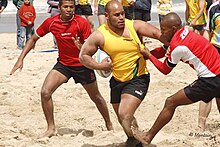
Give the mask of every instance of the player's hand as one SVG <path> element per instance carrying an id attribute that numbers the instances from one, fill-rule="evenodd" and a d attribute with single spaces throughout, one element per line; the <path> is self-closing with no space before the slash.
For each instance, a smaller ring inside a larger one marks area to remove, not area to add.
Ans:
<path id="1" fill-rule="evenodd" d="M 17 69 L 21 69 L 18 71 L 21 71 L 23 67 L 23 60 L 22 59 L 18 59 L 11 71 L 10 74 L 10 75 L 14 74 L 14 73 Z"/>
<path id="2" fill-rule="evenodd" d="M 101 64 L 102 66 L 102 70 L 109 71 L 111 71 L 112 67 L 112 62 L 110 58 L 108 57 L 106 57 L 106 58 L 102 60 Z"/>
<path id="3" fill-rule="evenodd" d="M 140 52 L 143 56 L 145 60 L 149 59 L 149 56 L 151 56 L 151 54 L 148 48 L 146 46 L 144 49 L 140 49 Z"/>
<path id="4" fill-rule="evenodd" d="M 74 38 L 73 36 L 72 39 L 76 47 L 80 50 L 82 46 L 81 42 L 80 41 L 80 37 L 78 37 L 77 34 Z"/>

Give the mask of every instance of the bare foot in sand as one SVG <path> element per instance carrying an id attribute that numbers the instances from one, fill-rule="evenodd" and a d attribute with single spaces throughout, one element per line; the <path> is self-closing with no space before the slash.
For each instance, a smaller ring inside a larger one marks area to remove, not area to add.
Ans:
<path id="1" fill-rule="evenodd" d="M 57 130 L 53 129 L 52 130 L 48 130 L 39 136 L 38 139 L 47 138 L 49 138 L 53 136 L 57 136 Z"/>
<path id="2" fill-rule="evenodd" d="M 149 145 L 151 141 L 149 137 L 148 136 L 148 132 L 143 132 L 139 130 L 132 127 L 132 131 L 135 138 L 141 142 L 144 146 L 147 145 Z"/>

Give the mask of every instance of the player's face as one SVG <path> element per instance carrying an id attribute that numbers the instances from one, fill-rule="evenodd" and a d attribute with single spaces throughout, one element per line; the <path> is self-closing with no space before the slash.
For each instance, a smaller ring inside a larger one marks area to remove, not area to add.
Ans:
<path id="1" fill-rule="evenodd" d="M 75 6 L 73 1 L 66 1 L 64 0 L 62 5 L 60 6 L 61 18 L 63 21 L 67 21 L 71 19 L 72 18 L 75 11 Z"/>
<path id="2" fill-rule="evenodd" d="M 167 22 L 161 21 L 161 25 L 160 26 L 162 35 L 161 36 L 163 39 L 169 42 L 170 42 L 175 32 L 174 33 L 173 27 L 167 27 L 169 26 L 165 23 Z"/>
<path id="3" fill-rule="evenodd" d="M 113 4 L 113 7 L 111 8 L 110 13 L 107 13 L 106 16 L 107 21 L 109 25 L 118 29 L 124 28 L 125 26 L 125 15 L 124 10 L 122 6 L 117 4 Z"/>

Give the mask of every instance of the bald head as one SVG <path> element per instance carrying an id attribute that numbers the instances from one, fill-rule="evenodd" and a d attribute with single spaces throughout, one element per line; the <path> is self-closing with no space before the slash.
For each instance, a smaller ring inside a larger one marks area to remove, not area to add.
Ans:
<path id="1" fill-rule="evenodd" d="M 181 28 L 182 24 L 180 17 L 175 13 L 173 12 L 171 13 L 169 13 L 166 15 L 164 17 L 161 21 L 162 25 L 166 25 L 163 27 L 173 27 L 174 26 L 178 28 Z"/>
<path id="2" fill-rule="evenodd" d="M 121 3 L 117 0 L 111 0 L 106 4 L 105 8 L 105 12 L 108 13 L 110 13 L 113 7 L 114 8 L 116 6 L 121 6 Z"/>

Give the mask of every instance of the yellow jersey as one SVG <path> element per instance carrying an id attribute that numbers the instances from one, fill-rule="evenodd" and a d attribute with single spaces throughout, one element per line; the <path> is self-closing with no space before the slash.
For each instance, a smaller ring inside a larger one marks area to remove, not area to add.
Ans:
<path id="1" fill-rule="evenodd" d="M 196 16 L 199 12 L 200 8 L 199 7 L 199 0 L 186 0 L 187 3 L 189 8 L 189 19 L 187 21 L 190 23 Z M 202 25 L 206 23 L 206 4 L 205 2 L 204 9 L 205 7 L 203 15 L 196 21 L 196 25 Z"/>
<path id="2" fill-rule="evenodd" d="M 117 34 L 110 29 L 106 23 L 100 26 L 98 29 L 103 35 L 104 37 L 104 45 L 103 49 L 110 57 L 112 61 L 112 73 L 113 77 L 122 82 L 128 81 L 132 79 L 134 77 L 143 75 L 148 73 L 148 69 L 146 67 L 146 60 L 145 60 L 140 52 L 140 48 L 141 48 L 145 47 L 141 43 L 135 30 L 133 24 L 134 21 L 132 20 L 125 19 L 125 27 L 128 29 L 130 36 L 129 38 L 126 38 Z"/>

